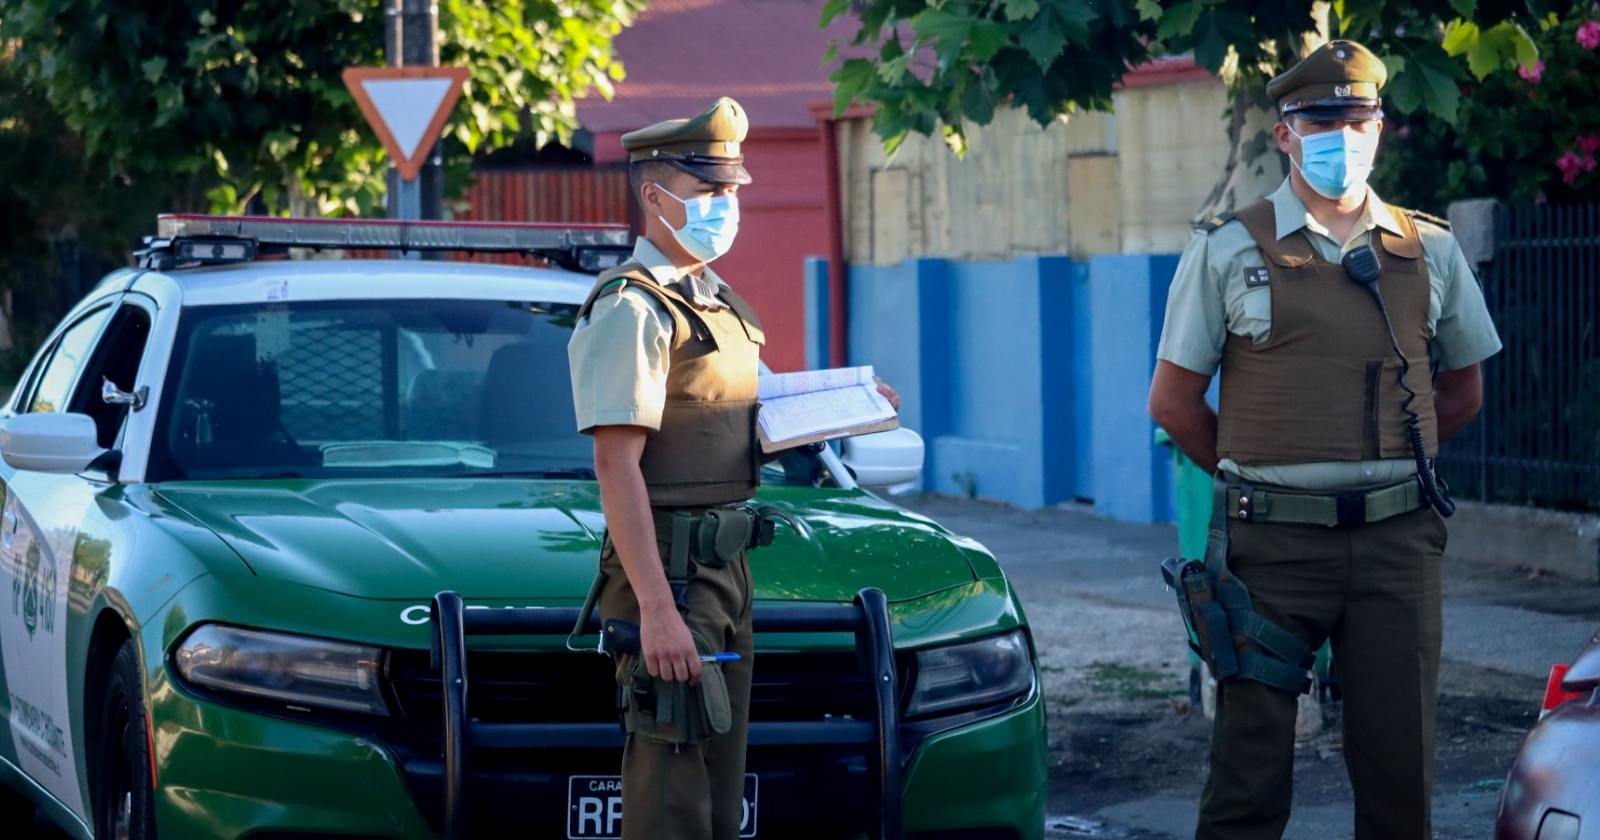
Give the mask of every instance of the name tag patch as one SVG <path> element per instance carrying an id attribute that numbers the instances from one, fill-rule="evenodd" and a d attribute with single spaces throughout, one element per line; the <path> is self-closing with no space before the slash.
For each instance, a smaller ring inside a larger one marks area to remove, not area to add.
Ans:
<path id="1" fill-rule="evenodd" d="M 1245 269 L 1245 283 L 1248 288 L 1254 288 L 1268 285 L 1269 281 L 1269 276 L 1268 269 L 1264 267 L 1256 267 Z"/>

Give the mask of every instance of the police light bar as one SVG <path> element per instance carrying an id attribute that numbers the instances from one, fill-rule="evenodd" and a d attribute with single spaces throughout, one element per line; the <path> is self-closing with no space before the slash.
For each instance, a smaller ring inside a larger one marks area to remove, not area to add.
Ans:
<path id="1" fill-rule="evenodd" d="M 625 225 L 587 224 L 375 220 L 165 214 L 158 216 L 157 238 L 171 241 L 184 240 L 248 239 L 260 245 L 309 248 L 428 250 L 452 250 L 486 252 L 570 252 L 594 246 L 626 247 L 630 233 Z"/>

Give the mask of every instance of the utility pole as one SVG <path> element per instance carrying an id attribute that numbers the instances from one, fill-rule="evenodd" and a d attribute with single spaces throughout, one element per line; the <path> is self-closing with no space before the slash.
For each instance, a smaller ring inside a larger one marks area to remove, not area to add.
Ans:
<path id="1" fill-rule="evenodd" d="M 386 63 L 391 67 L 412 66 L 438 66 L 437 30 L 438 12 L 435 0 L 383 0 Z M 428 159 L 417 178 L 409 181 L 400 178 L 397 170 L 392 165 L 388 171 L 387 207 L 390 218 L 421 219 L 442 219 L 443 184 L 440 147 L 437 141 L 428 154 Z"/>

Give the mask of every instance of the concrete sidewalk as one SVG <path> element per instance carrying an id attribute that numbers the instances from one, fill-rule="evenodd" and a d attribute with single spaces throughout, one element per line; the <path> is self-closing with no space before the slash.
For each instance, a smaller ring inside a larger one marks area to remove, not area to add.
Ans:
<path id="1" fill-rule="evenodd" d="M 1081 505 L 1026 511 L 992 503 L 923 495 L 897 501 L 985 544 L 999 559 L 1021 597 L 1040 649 L 1052 738 L 1051 837 L 1166 838 L 1192 837 L 1210 727 L 1186 702 L 1189 659 L 1174 601 L 1160 579 L 1158 561 L 1177 552 L 1173 526 L 1129 524 L 1101 519 Z M 1490 837 L 1501 782 L 1523 734 L 1535 719 L 1549 665 L 1570 660 L 1600 624 L 1600 586 L 1587 586 L 1502 564 L 1474 562 L 1447 551 L 1435 827 L 1437 838 Z M 1295 808 L 1285 837 L 1309 840 L 1337 840 L 1351 836 L 1353 816 L 1337 724 L 1297 747 Z"/>

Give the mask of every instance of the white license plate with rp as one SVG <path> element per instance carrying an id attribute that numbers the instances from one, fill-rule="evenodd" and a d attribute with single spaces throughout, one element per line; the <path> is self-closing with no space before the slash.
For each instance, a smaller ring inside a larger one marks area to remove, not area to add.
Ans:
<path id="1" fill-rule="evenodd" d="M 569 777 L 569 787 L 567 821 L 567 840 L 620 840 L 622 821 L 622 780 L 620 775 L 575 775 Z M 740 833 L 740 838 L 755 838 L 757 831 L 759 781 L 756 774 L 745 774 L 743 812 Z"/>

